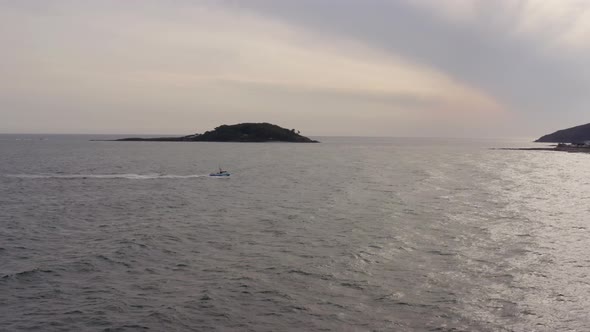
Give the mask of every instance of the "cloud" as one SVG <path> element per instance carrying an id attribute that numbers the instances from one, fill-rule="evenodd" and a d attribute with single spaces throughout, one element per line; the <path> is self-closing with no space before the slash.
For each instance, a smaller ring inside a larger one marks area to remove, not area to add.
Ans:
<path id="1" fill-rule="evenodd" d="M 231 6 L 221 6 L 214 2 L 169 6 L 164 3 L 152 3 L 138 8 L 135 2 L 104 1 L 87 3 L 66 2 L 37 6 L 25 1 L 0 14 L 4 24 L 11 26 L 13 33 L 0 34 L 3 41 L 20 40 L 7 53 L 2 69 L 6 75 L 1 79 L 3 110 L 13 124 L 26 122 L 24 115 L 39 114 L 50 131 L 77 131 L 124 130 L 126 124 L 131 131 L 186 131 L 203 130 L 226 119 L 271 120 L 295 119 L 299 127 L 309 122 L 299 116 L 312 108 L 316 118 L 324 119 L 316 129 L 318 133 L 345 134 L 358 117 L 374 119 L 363 132 L 372 133 L 371 126 L 383 119 L 396 118 L 403 129 L 403 120 L 422 116 L 430 118 L 441 111 L 446 116 L 501 112 L 502 106 L 483 92 L 461 83 L 433 68 L 372 48 L 345 36 L 335 39 L 273 17 Z M 349 124 L 336 131 L 330 127 L 337 117 Z M 199 122 L 200 128 L 190 128 Z M 381 134 L 396 134 L 388 131 Z"/>
<path id="2" fill-rule="evenodd" d="M 319 1 L 304 0 L 293 2 L 256 0 L 248 2 L 250 9 L 314 31 L 324 36 L 353 38 L 373 49 L 406 59 L 443 73 L 461 83 L 483 92 L 498 102 L 511 108 L 514 113 L 533 120 L 544 119 L 544 126 L 555 125 L 552 121 L 564 116 L 584 121 L 584 112 L 590 104 L 590 100 L 586 92 L 590 85 L 588 45 L 583 37 L 589 36 L 587 15 L 590 5 L 587 1 L 568 0 L 542 1 L 475 1 L 463 0 L 442 2 L 417 0 Z"/>
<path id="3" fill-rule="evenodd" d="M 518 25 L 518 32 L 534 36 L 541 36 L 557 46 L 563 47 L 586 52 L 590 50 L 590 46 L 587 41 L 590 34 L 590 2 L 583 0 L 567 0 L 563 1 L 553 0 L 546 1 L 536 0 L 529 0 L 522 3 Z"/>
<path id="4" fill-rule="evenodd" d="M 520 118 L 553 126 L 559 110 L 573 119 L 582 118 L 582 111 L 589 105 L 587 49 L 581 38 L 587 31 L 587 7 L 583 2 L 489 1 L 451 0 L 442 3 L 422 0 L 222 1 L 203 0 L 197 3 L 186 1 L 86 1 L 5 1 L 0 16 L 0 43 L 5 46 L 0 71 L 0 112 L 5 120 L 0 131 L 28 130 L 25 115 L 44 119 L 33 130 L 68 131 L 117 131 L 174 133 L 204 130 L 223 122 L 270 121 L 304 129 L 308 125 L 316 134 L 453 135 L 459 131 L 478 133 L 484 128 L 498 125 Z"/>

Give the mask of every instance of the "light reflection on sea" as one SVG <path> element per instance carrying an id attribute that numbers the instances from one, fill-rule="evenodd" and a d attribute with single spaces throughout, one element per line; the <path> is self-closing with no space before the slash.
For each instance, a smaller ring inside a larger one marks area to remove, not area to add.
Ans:
<path id="1" fill-rule="evenodd" d="M 91 142 L 88 137 L 49 136 L 42 140 L 0 135 L 0 303 L 0 330 L 167 330 L 280 331 L 301 330 L 370 331 L 461 330 L 494 331 L 556 331 L 585 330 L 588 325 L 590 259 L 585 248 L 590 190 L 585 171 L 590 155 L 535 151 L 501 151 L 488 148 L 530 146 L 523 140 L 494 140 L 355 138 L 324 138 L 322 144 L 243 144 L 221 143 Z M 235 174 L 229 179 L 213 179 L 205 176 L 220 165 Z"/>

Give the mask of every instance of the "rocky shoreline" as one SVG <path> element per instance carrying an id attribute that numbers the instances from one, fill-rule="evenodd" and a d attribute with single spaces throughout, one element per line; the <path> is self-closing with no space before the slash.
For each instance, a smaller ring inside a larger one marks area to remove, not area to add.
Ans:
<path id="1" fill-rule="evenodd" d="M 582 144 L 569 144 L 561 143 L 552 147 L 532 148 L 497 148 L 493 150 L 506 150 L 527 151 L 556 151 L 560 152 L 579 153 L 590 153 L 590 145 Z"/>

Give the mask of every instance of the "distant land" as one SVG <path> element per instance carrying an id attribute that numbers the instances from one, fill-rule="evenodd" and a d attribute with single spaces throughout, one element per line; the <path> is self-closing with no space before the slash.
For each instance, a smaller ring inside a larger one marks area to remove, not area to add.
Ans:
<path id="1" fill-rule="evenodd" d="M 118 139 L 114 141 L 147 141 L 170 142 L 281 142 L 304 143 L 318 143 L 318 142 L 302 135 L 294 129 L 290 130 L 270 123 L 241 123 L 233 125 L 222 125 L 211 131 L 207 131 L 202 134 L 196 134 L 179 137 L 140 138 L 128 138 Z"/>
<path id="2" fill-rule="evenodd" d="M 576 153 L 590 153 L 590 123 L 583 125 L 557 131 L 551 134 L 545 135 L 535 141 L 535 142 L 546 143 L 559 143 L 553 147 L 531 148 L 503 148 L 500 150 L 517 150 L 540 151 L 556 151 Z"/>
<path id="3" fill-rule="evenodd" d="M 557 131 L 551 134 L 546 135 L 536 140 L 536 142 L 553 143 L 582 143 L 590 141 L 590 123 L 578 126 L 570 128 Z"/>

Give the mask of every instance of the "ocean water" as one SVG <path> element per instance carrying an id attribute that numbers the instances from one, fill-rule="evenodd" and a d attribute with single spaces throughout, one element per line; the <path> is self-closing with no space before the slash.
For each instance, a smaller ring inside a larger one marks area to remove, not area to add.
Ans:
<path id="1" fill-rule="evenodd" d="M 320 138 L 321 144 L 266 144 L 122 142 L 90 142 L 91 136 L 44 136 L 0 135 L 0 331 L 529 331 L 589 331 L 590 325 L 590 270 L 589 239 L 590 179 L 587 174 L 590 155 L 537 151 L 501 151 L 488 148 L 530 146 L 526 140 L 395 139 L 387 138 Z M 229 179 L 206 176 L 220 165 L 233 173 Z"/>

